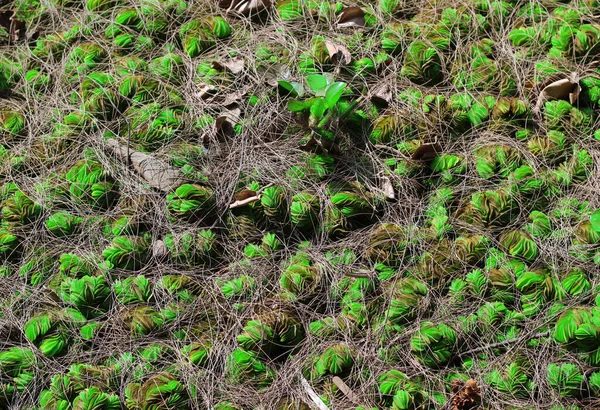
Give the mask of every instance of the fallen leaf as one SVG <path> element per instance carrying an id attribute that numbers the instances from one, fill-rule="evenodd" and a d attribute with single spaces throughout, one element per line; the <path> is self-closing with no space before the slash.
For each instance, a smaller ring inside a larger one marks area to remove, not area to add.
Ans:
<path id="1" fill-rule="evenodd" d="M 234 128 L 238 121 L 241 115 L 241 109 L 236 105 L 238 104 L 233 104 L 232 108 L 226 110 L 221 113 L 219 117 L 217 117 L 215 123 L 216 127 L 217 135 L 221 137 L 232 137 L 235 133 Z"/>
<path id="2" fill-rule="evenodd" d="M 167 163 L 144 153 L 138 152 L 133 152 L 130 156 L 131 162 L 137 173 L 149 183 L 149 185 L 164 192 L 171 192 L 185 182 L 183 176 L 179 170 L 171 166 Z"/>
<path id="3" fill-rule="evenodd" d="M 256 196 L 256 191 L 247 189 L 245 189 L 235 194 L 234 197 L 237 201 L 241 201 L 247 199 L 251 197 Z"/>
<path id="4" fill-rule="evenodd" d="M 317 152 L 322 151 L 325 155 L 329 154 L 328 150 L 323 144 L 320 140 L 311 135 L 307 143 L 299 146 L 299 149 L 305 152 Z M 314 150 L 317 149 L 316 151 Z"/>
<path id="5" fill-rule="evenodd" d="M 236 59 L 232 59 L 218 62 L 216 61 L 212 63 L 212 67 L 220 71 L 224 71 L 226 69 L 234 75 L 239 73 L 243 71 L 244 67 L 244 60 L 240 58 Z"/>
<path id="6" fill-rule="evenodd" d="M 392 182 L 390 178 L 386 176 L 381 176 L 380 181 L 381 188 L 383 192 L 387 199 L 394 200 L 395 198 L 395 193 L 394 188 Z"/>
<path id="7" fill-rule="evenodd" d="M 376 87 L 372 93 L 370 98 L 373 103 L 379 104 L 387 107 L 392 100 L 392 93 L 389 86 L 385 83 L 380 84 L 382 85 Z"/>
<path id="8" fill-rule="evenodd" d="M 365 13 L 360 7 L 356 6 L 351 6 L 343 9 L 338 20 L 337 25 L 339 27 L 364 27 L 366 22 L 365 19 Z"/>
<path id="9" fill-rule="evenodd" d="M 534 112 L 539 112 L 544 102 L 548 100 L 567 99 L 573 103 L 577 100 L 580 91 L 579 78 L 576 72 L 572 72 L 569 77 L 563 78 L 553 82 L 544 87 L 540 93 L 537 100 L 536 105 L 534 108 Z"/>
<path id="10" fill-rule="evenodd" d="M 574 104 L 577 100 L 582 89 L 578 82 L 573 88 L 572 92 L 569 95 L 569 100 L 570 104 Z"/>
<path id="11" fill-rule="evenodd" d="M 235 105 L 235 104 L 240 102 L 243 97 L 247 94 L 250 89 L 250 85 L 246 85 L 238 89 L 234 92 L 229 93 L 224 95 L 222 99 L 217 99 L 220 105 L 225 106 Z"/>
<path id="12" fill-rule="evenodd" d="M 316 393 L 305 378 L 301 376 L 300 379 L 301 384 L 308 395 L 314 403 L 319 410 L 329 410 L 329 408 Z"/>
<path id="13" fill-rule="evenodd" d="M 0 12 L 0 26 L 4 27 L 8 33 L 9 37 L 8 42 L 13 43 L 17 41 L 25 35 L 25 23 L 21 21 L 14 18 L 15 14 L 13 10 L 8 10 Z"/>
<path id="14" fill-rule="evenodd" d="M 165 244 L 162 240 L 157 240 L 152 243 L 152 254 L 155 258 L 160 259 L 166 256 L 167 256 L 168 252 L 167 248 Z"/>
<path id="15" fill-rule="evenodd" d="M 423 144 L 416 149 L 411 158 L 411 159 L 416 160 L 430 160 L 437 157 L 441 152 L 441 146 L 436 143 L 431 144 Z"/>
<path id="16" fill-rule="evenodd" d="M 180 170 L 171 166 L 167 163 L 152 156 L 147 154 L 129 149 L 127 146 L 121 144 L 116 140 L 111 138 L 106 141 L 106 146 L 119 157 L 120 160 L 130 162 L 137 174 L 141 176 L 151 187 L 158 189 L 164 192 L 170 192 L 186 182 Z"/>
<path id="17" fill-rule="evenodd" d="M 239 14 L 245 16 L 256 15 L 269 8 L 272 7 L 272 0 L 219 0 L 219 7 L 225 9 L 227 13 L 234 13 Z"/>
<path id="18" fill-rule="evenodd" d="M 283 64 L 274 64 L 266 66 L 258 66 L 257 70 L 263 77 L 263 79 L 267 85 L 274 87 L 278 85 L 278 80 L 290 80 L 291 76 L 291 71 L 287 65 Z"/>
<path id="19" fill-rule="evenodd" d="M 193 95 L 201 99 L 205 99 L 214 96 L 217 92 L 218 90 L 213 86 L 208 84 L 202 83 L 204 84 L 199 84 L 197 85 L 198 91 Z"/>
<path id="20" fill-rule="evenodd" d="M 352 59 L 350 52 L 343 46 L 332 42 L 328 40 L 325 43 L 327 50 L 331 60 L 334 64 L 339 62 L 345 65 L 349 65 Z"/>
<path id="21" fill-rule="evenodd" d="M 332 380 L 333 382 L 347 398 L 351 401 L 356 404 L 360 404 L 357 396 L 341 378 L 337 376 L 334 376 Z"/>

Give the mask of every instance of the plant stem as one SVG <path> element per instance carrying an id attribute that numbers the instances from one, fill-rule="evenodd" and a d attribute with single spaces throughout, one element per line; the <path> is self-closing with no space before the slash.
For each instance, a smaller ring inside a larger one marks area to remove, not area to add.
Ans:
<path id="1" fill-rule="evenodd" d="M 344 118 L 347 115 L 354 111 L 354 110 L 364 99 L 365 97 L 366 96 L 362 95 L 353 101 L 347 111 L 343 114 L 338 117 L 338 119 Z M 330 110 L 319 122 L 315 128 L 316 129 L 323 129 L 331 119 L 335 111 L 331 110 Z"/>

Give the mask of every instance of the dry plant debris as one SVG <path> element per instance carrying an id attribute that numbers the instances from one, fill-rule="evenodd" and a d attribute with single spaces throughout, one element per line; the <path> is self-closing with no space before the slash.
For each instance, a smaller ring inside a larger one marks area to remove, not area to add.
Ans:
<path id="1" fill-rule="evenodd" d="M 0 0 L 0 409 L 49 410 L 303 410 L 317 408 L 335 410 L 593 410 L 600 408 L 600 16 L 599 0 Z"/>
<path id="2" fill-rule="evenodd" d="M 481 393 L 476 380 L 470 379 L 465 382 L 458 380 L 453 381 L 452 386 L 452 392 L 454 396 L 452 400 L 452 405 L 451 410 L 470 410 L 478 407 L 481 401 Z"/>

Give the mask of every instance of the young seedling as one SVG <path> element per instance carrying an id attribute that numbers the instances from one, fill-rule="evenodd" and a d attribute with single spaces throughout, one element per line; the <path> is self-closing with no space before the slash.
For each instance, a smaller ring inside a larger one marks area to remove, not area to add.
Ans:
<path id="1" fill-rule="evenodd" d="M 288 101 L 288 109 L 292 112 L 296 113 L 305 112 L 309 112 L 309 127 L 316 130 L 324 128 L 332 116 L 341 97 L 347 87 L 347 83 L 333 80 L 330 76 L 319 74 L 311 74 L 305 78 L 308 90 L 312 97 L 303 100 L 297 99 L 292 99 Z M 288 91 L 290 95 L 300 98 L 306 94 L 303 85 L 299 83 L 280 80 L 278 83 L 282 89 Z"/>

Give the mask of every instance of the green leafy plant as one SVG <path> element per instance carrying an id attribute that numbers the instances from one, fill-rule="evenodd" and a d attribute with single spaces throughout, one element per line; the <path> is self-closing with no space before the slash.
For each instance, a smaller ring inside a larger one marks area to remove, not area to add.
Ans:
<path id="1" fill-rule="evenodd" d="M 227 357 L 226 366 L 226 372 L 231 381 L 237 384 L 251 382 L 258 388 L 264 388 L 269 386 L 273 381 L 275 377 L 274 370 L 258 359 L 258 354 L 253 352 L 248 352 L 241 349 L 236 349 Z"/>
<path id="2" fill-rule="evenodd" d="M 444 323 L 437 325 L 431 322 L 423 322 L 418 333 L 412 337 L 410 343 L 411 351 L 419 361 L 430 367 L 434 368 L 448 363 L 454 351 L 457 340 L 455 331 Z"/>
<path id="3" fill-rule="evenodd" d="M 167 206 L 171 215 L 176 218 L 180 218 L 185 220 L 198 219 L 210 213 L 215 202 L 214 194 L 210 188 L 199 185 L 185 184 L 177 188 L 174 192 L 167 195 Z"/>
<path id="4" fill-rule="evenodd" d="M 552 388 L 556 390 L 561 396 L 566 396 L 579 397 L 583 392 L 584 388 L 584 382 L 585 378 L 577 366 L 577 365 L 569 363 L 564 363 L 560 365 L 553 363 L 548 366 L 547 374 L 548 382 Z"/>
<path id="5" fill-rule="evenodd" d="M 319 129 L 324 128 L 334 111 L 348 84 L 339 81 L 335 82 L 331 77 L 320 74 L 311 74 L 305 78 L 308 90 L 314 96 L 303 101 L 293 99 L 288 101 L 288 109 L 292 112 L 309 112 L 309 118 L 308 123 L 311 128 Z M 278 85 L 286 91 L 294 96 L 301 97 L 304 95 L 304 87 L 299 83 L 280 80 Z"/>
<path id="6" fill-rule="evenodd" d="M 138 270 L 146 263 L 149 257 L 149 244 L 147 238 L 135 236 L 116 236 L 110 245 L 103 252 L 103 256 L 111 267 L 129 270 Z"/>
<path id="7" fill-rule="evenodd" d="M 49 216 L 45 223 L 46 228 L 54 235 L 58 237 L 62 237 L 72 235 L 77 232 L 80 226 L 83 221 L 83 218 L 75 216 L 68 212 L 64 211 L 59 211 Z"/>
<path id="8" fill-rule="evenodd" d="M 114 180 L 104 168 L 101 164 L 93 160 L 83 160 L 74 165 L 66 174 L 66 180 L 69 184 L 69 191 L 71 199 L 78 204 L 86 204 L 92 208 L 97 210 L 106 209 L 113 205 L 118 196 L 117 185 Z"/>

